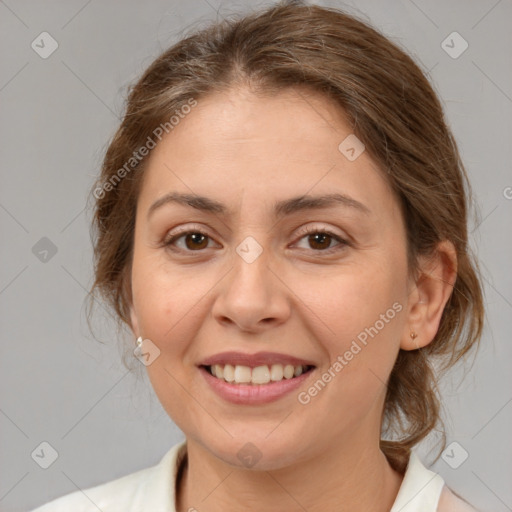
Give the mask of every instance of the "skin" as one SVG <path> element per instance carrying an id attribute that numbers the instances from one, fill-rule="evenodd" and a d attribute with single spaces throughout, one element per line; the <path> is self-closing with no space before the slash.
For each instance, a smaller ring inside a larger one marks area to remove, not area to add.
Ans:
<path id="1" fill-rule="evenodd" d="M 187 437 L 187 464 L 177 490 L 177 511 L 194 507 L 202 511 L 241 510 L 267 511 L 390 510 L 404 477 L 393 470 L 378 445 L 387 380 L 400 349 L 412 350 L 429 344 L 436 333 L 456 275 L 456 257 L 452 244 L 441 242 L 433 258 L 420 260 L 422 275 L 414 282 L 407 270 L 405 227 L 398 203 L 377 165 L 366 151 L 350 162 L 337 147 L 352 131 L 341 110 L 324 97 L 298 89 L 288 89 L 273 97 L 259 97 L 246 88 L 239 88 L 199 99 L 198 104 L 151 152 L 137 206 L 133 265 L 131 271 L 132 298 L 131 322 L 134 335 L 153 341 L 161 355 L 145 368 L 162 406 Z M 317 368 L 298 391 L 307 390 L 351 345 L 352 341 L 398 301 L 403 309 L 306 405 L 299 403 L 296 392 L 267 405 L 235 405 L 222 400 L 210 388 L 196 366 L 207 357 L 230 349 L 247 353 L 274 351 L 314 361 Z M 306 194 L 313 195 L 334 192 L 345 193 L 368 207 L 369 215 L 343 205 L 297 213 L 276 220 L 271 213 L 275 201 Z M 195 193 L 220 201 L 233 211 L 231 215 L 208 213 L 178 204 L 166 204 L 147 217 L 151 204 L 169 192 Z M 250 265 L 236 253 L 237 246 L 249 235 L 257 241 L 264 252 Z M 245 467 L 236 454 L 249 441 L 261 452 L 261 459 L 251 468 Z M 175 252 L 162 243 L 181 226 L 207 234 L 206 240 L 185 235 L 174 243 Z M 328 229 L 350 243 L 342 246 L 334 237 L 316 241 L 302 231 L 306 227 Z M 413 341 L 409 332 L 419 333 Z"/>

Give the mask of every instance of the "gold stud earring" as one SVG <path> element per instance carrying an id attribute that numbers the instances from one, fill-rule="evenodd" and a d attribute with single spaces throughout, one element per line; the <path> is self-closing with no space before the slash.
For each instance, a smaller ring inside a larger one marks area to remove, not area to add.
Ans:
<path id="1" fill-rule="evenodd" d="M 410 332 L 410 337 L 414 340 L 418 335 L 413 331 Z"/>

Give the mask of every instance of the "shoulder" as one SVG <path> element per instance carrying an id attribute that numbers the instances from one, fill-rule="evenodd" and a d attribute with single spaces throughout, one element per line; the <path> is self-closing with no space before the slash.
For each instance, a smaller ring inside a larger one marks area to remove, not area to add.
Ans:
<path id="1" fill-rule="evenodd" d="M 47 503 L 31 512 L 89 512 L 101 510 L 105 512 L 109 512 L 122 509 L 119 507 L 126 507 L 127 511 L 141 492 L 154 473 L 154 466 L 135 472 L 114 480 L 92 487 L 67 494 Z"/>
<path id="2" fill-rule="evenodd" d="M 449 487 L 445 485 L 442 490 L 439 501 L 438 505 L 437 512 L 479 512 L 462 498 L 452 491 Z"/>
<path id="3" fill-rule="evenodd" d="M 441 475 L 427 468 L 421 461 L 417 454 L 411 452 L 407 465 L 403 480 L 392 508 L 390 512 L 480 512 L 451 490 L 445 483 Z"/>
<path id="4" fill-rule="evenodd" d="M 34 509 L 30 512 L 99 512 L 121 512 L 150 510 L 156 512 L 172 512 L 174 508 L 174 488 L 172 484 L 175 478 L 177 465 L 186 447 L 183 441 L 174 446 L 168 451 L 157 465 L 140 470 L 108 482 L 92 487 L 67 494 Z"/>
<path id="5" fill-rule="evenodd" d="M 147 478 L 151 472 L 151 467 L 143 470 L 130 474 L 112 481 L 82 490 L 75 491 L 60 497 L 41 506 L 31 512 L 62 512 L 72 510 L 76 512 L 88 512 L 94 510 L 111 510 L 108 506 L 112 504 L 112 497 L 116 496 L 119 503 L 128 504 L 137 490 Z"/>

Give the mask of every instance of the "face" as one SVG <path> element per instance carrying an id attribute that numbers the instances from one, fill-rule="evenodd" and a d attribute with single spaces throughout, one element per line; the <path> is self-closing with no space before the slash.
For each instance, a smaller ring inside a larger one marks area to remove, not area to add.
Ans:
<path id="1" fill-rule="evenodd" d="M 189 439 L 223 461 L 240 466 L 246 450 L 257 453 L 259 468 L 274 469 L 297 463 L 319 454 L 378 443 L 385 387 L 407 326 L 408 282 L 405 227 L 396 198 L 369 154 L 353 143 L 354 153 L 341 143 L 352 133 L 341 112 L 322 96 L 291 89 L 265 99 L 243 89 L 201 98 L 195 108 L 152 150 L 137 205 L 134 251 L 131 277 L 132 295 L 131 321 L 135 336 L 141 336 L 161 353 L 146 368 L 155 391 L 165 410 Z M 189 204 L 175 200 L 159 200 L 172 193 L 207 197 Z M 310 203 L 290 200 L 303 196 L 307 199 L 336 194 L 339 200 Z M 222 372 L 222 379 L 210 374 L 207 367 L 215 363 L 214 372 Z"/>

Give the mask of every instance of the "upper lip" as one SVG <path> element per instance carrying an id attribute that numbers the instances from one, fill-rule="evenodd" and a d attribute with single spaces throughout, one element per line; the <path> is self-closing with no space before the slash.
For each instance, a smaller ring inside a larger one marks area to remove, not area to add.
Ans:
<path id="1" fill-rule="evenodd" d="M 272 352 L 260 352 L 252 354 L 248 354 L 234 351 L 227 351 L 210 356 L 201 362 L 199 366 L 211 366 L 216 364 L 223 365 L 229 364 L 234 366 L 239 365 L 251 367 L 255 367 L 265 365 L 280 364 L 285 365 L 289 364 L 295 366 L 316 366 L 310 361 L 285 354 Z"/>

